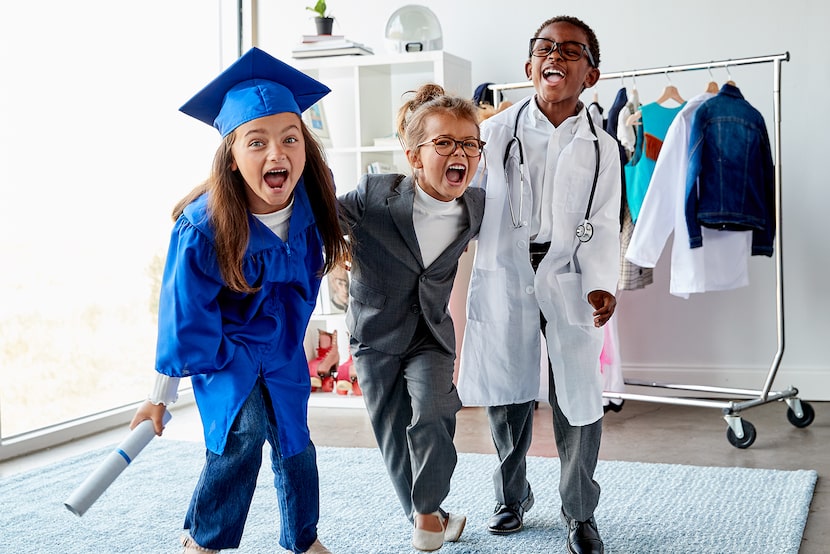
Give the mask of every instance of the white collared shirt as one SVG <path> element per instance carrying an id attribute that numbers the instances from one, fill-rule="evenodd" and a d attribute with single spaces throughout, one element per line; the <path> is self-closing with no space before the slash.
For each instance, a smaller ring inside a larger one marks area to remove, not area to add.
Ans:
<path id="1" fill-rule="evenodd" d="M 551 206 L 553 195 L 552 187 L 545 185 L 545 174 L 554 175 L 560 158 L 560 154 L 573 138 L 576 130 L 577 115 L 569 117 L 556 128 L 538 107 L 534 97 L 527 109 L 527 125 L 520 127 L 521 138 L 525 157 L 525 170 L 532 192 L 533 203 L 530 222 L 530 237 L 533 242 L 542 243 L 551 241 L 553 225 L 551 220 L 552 211 L 548 209 L 543 210 L 541 206 Z"/>

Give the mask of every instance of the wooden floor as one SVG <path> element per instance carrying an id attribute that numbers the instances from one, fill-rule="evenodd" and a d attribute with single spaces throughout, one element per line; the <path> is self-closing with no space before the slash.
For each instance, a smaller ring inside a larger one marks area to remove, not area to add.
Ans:
<path id="1" fill-rule="evenodd" d="M 792 426 L 786 418 L 786 403 L 774 402 L 746 410 L 741 415 L 755 426 L 758 435 L 755 443 L 747 449 L 734 448 L 726 439 L 726 427 L 719 410 L 628 400 L 619 413 L 610 413 L 605 417 L 601 459 L 712 466 L 730 466 L 789 470 L 812 469 L 818 472 L 819 478 L 805 532 L 800 554 L 825 554 L 830 551 L 830 501 L 826 477 L 830 474 L 830 403 L 813 402 L 815 422 L 802 430 Z M 314 443 L 321 446 L 375 447 L 376 443 L 360 398 L 315 393 L 312 397 L 309 422 Z M 45 451 L 0 463 L 0 477 L 50 463 L 95 448 L 117 443 L 125 435 L 122 428 Z M 456 439 L 457 449 L 462 452 L 494 453 L 485 414 L 482 408 L 464 408 L 458 413 Z M 183 440 L 201 440 L 201 428 L 194 405 L 173 408 L 174 417 L 165 432 L 164 437 Z M 552 430 L 551 408 L 542 403 L 535 414 L 533 441 L 530 454 L 536 456 L 556 456 Z M 556 491 L 533 491 L 537 494 L 556 494 Z M 770 502 L 775 500 L 771 491 Z"/>

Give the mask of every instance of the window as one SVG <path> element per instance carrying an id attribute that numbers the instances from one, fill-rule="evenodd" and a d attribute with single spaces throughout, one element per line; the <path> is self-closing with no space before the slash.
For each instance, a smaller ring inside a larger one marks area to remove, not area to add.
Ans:
<path id="1" fill-rule="evenodd" d="M 227 1 L 181 0 L 174 2 L 49 1 L 3 3 L 0 7 L 0 47 L 4 80 L 0 88 L 0 312 L 0 440 L 133 404 L 146 396 L 153 381 L 158 288 L 172 222 L 169 214 L 175 202 L 206 177 L 220 137 L 215 130 L 178 112 L 178 107 L 222 69 L 222 19 L 237 18 L 233 10 L 222 10 Z"/>

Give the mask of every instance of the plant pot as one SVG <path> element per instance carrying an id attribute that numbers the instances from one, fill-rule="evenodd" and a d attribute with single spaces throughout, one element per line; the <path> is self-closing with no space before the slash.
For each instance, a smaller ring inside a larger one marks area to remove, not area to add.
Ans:
<path id="1" fill-rule="evenodd" d="M 334 18 L 330 17 L 316 17 L 315 22 L 318 35 L 330 35 L 332 34 Z"/>

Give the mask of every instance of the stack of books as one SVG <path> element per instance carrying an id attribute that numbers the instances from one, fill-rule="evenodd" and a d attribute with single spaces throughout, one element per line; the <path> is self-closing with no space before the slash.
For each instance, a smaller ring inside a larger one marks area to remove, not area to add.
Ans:
<path id="1" fill-rule="evenodd" d="M 377 174 L 398 173 L 397 167 L 394 165 L 381 162 L 373 162 L 367 165 L 367 173 L 372 174 Z"/>
<path id="2" fill-rule="evenodd" d="M 369 55 L 373 54 L 372 49 L 364 45 L 345 38 L 343 35 L 304 35 L 302 43 L 296 46 L 292 51 L 292 57 L 296 59 L 348 55 Z"/>

